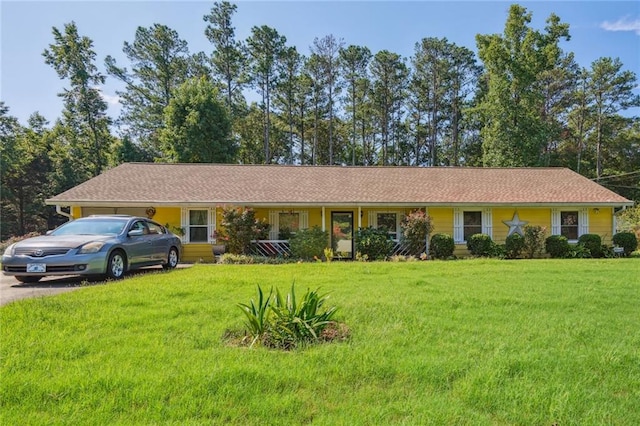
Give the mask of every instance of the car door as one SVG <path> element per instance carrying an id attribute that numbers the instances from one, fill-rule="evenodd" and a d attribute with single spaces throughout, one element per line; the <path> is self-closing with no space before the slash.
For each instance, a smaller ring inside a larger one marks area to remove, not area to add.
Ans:
<path id="1" fill-rule="evenodd" d="M 133 223 L 129 229 L 126 242 L 124 243 L 125 249 L 129 258 L 130 264 L 135 265 L 145 264 L 151 261 L 153 248 L 151 239 L 149 237 L 149 230 L 144 220 L 138 220 Z M 133 233 L 130 231 L 136 231 Z"/>
<path id="2" fill-rule="evenodd" d="M 152 221 L 147 221 L 146 224 L 148 228 L 149 232 L 148 236 L 152 246 L 151 253 L 151 260 L 158 263 L 166 262 L 168 256 L 169 244 L 169 240 L 164 228 L 160 225 Z"/>

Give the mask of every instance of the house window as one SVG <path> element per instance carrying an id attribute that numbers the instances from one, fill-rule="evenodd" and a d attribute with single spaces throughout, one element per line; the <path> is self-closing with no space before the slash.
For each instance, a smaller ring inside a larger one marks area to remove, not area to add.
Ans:
<path id="1" fill-rule="evenodd" d="M 469 238 L 473 235 L 482 233 L 482 212 L 478 211 L 465 211 L 463 214 L 463 235 L 464 241 L 469 241 Z"/>
<path id="2" fill-rule="evenodd" d="M 565 236 L 570 242 L 576 242 L 581 235 L 589 233 L 589 217 L 587 208 L 582 208 L 575 210 L 568 210 L 552 209 L 552 235 L 560 235 Z"/>
<path id="3" fill-rule="evenodd" d="M 208 242 L 208 210 L 189 210 L 189 217 L 188 228 L 189 242 L 198 243 L 204 243 Z"/>
<path id="4" fill-rule="evenodd" d="M 288 240 L 293 235 L 300 230 L 308 228 L 308 211 L 303 210 L 297 211 L 285 211 L 271 210 L 269 213 L 269 223 L 271 227 L 269 234 L 269 239 L 274 240 Z"/>
<path id="5" fill-rule="evenodd" d="M 369 211 L 368 216 L 368 226 L 374 228 L 385 228 L 388 232 L 391 238 L 392 239 L 397 241 L 401 236 L 400 231 L 400 221 L 404 214 L 400 211 Z"/>
<path id="6" fill-rule="evenodd" d="M 293 235 L 300 229 L 300 214 L 296 212 L 280 212 L 278 215 L 279 228 L 279 232 L 278 239 L 287 240 Z"/>
<path id="7" fill-rule="evenodd" d="M 398 240 L 398 227 L 397 218 L 399 216 L 395 213 L 388 213 L 377 213 L 376 215 L 377 223 L 377 227 L 386 229 L 393 240 Z"/>
<path id="8" fill-rule="evenodd" d="M 480 210 L 475 210 L 465 211 L 456 207 L 454 210 L 454 241 L 458 244 L 464 244 L 473 235 L 482 233 L 492 237 L 492 208 L 484 208 Z"/>
<path id="9" fill-rule="evenodd" d="M 561 211 L 560 214 L 560 235 L 564 236 L 569 240 L 577 240 L 579 236 L 579 211 Z"/>

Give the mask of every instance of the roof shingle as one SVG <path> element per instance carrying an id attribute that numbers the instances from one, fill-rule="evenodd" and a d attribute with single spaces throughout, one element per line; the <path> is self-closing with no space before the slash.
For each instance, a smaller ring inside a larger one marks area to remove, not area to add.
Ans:
<path id="1" fill-rule="evenodd" d="M 125 163 L 48 200 L 48 204 L 65 205 L 145 205 L 151 203 L 163 205 L 198 204 L 275 205 L 371 205 L 375 204 L 398 205 L 422 205 L 475 204 L 496 205 L 569 204 L 592 205 L 634 205 L 631 201 L 566 168 L 449 168 L 308 166 Z"/>

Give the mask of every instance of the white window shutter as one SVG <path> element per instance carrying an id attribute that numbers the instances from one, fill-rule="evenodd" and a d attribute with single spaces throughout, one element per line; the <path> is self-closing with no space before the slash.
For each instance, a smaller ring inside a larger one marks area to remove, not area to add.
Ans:
<path id="1" fill-rule="evenodd" d="M 309 227 L 308 222 L 308 211 L 300 211 L 299 214 L 299 221 L 300 219 L 299 228 L 302 229 L 306 229 Z"/>
<path id="2" fill-rule="evenodd" d="M 269 235 L 269 239 L 273 240 L 277 240 L 278 239 L 279 231 L 279 211 L 274 210 L 270 210 L 269 213 L 269 222 L 271 226 L 270 228 Z"/>
<path id="3" fill-rule="evenodd" d="M 583 208 L 579 210 L 579 223 L 578 236 L 589 233 L 589 219 L 588 210 L 587 208 Z"/>
<path id="4" fill-rule="evenodd" d="M 493 229 L 492 222 L 492 209 L 490 208 L 485 208 L 482 212 L 482 232 L 487 235 L 488 235 L 492 238 L 493 238 L 493 234 L 492 233 Z"/>
<path id="5" fill-rule="evenodd" d="M 461 243 L 464 241 L 463 222 L 463 212 L 458 208 L 454 208 L 454 241 L 457 243 Z"/>
<path id="6" fill-rule="evenodd" d="M 189 210 L 186 208 L 181 208 L 181 227 L 184 231 L 181 240 L 182 238 L 182 243 L 189 243 Z"/>
<path id="7" fill-rule="evenodd" d="M 561 235 L 561 215 L 559 210 L 557 209 L 552 209 L 551 212 L 551 234 L 554 235 Z"/>
<path id="8" fill-rule="evenodd" d="M 208 242 L 213 242 L 213 237 L 214 233 L 216 230 L 216 209 L 214 208 L 210 208 L 208 212 Z"/>
<path id="9" fill-rule="evenodd" d="M 375 211 L 369 211 L 368 214 L 368 227 L 377 228 L 377 212 Z"/>

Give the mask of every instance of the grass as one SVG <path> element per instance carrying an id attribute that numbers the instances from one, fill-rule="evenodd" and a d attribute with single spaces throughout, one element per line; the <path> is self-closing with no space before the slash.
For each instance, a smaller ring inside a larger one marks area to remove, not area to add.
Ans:
<path id="1" fill-rule="evenodd" d="M 401 424 L 640 425 L 640 262 L 634 258 L 603 260 L 545 260 L 523 261 L 472 260 L 451 262 L 302 264 L 298 265 L 197 265 L 190 269 L 141 275 L 127 280 L 84 288 L 59 296 L 20 301 L 0 308 L 0 424 L 239 424 L 311 424 L 330 425 Z M 313 346 L 292 352 L 228 346 L 222 337 L 227 329 L 242 329 L 243 315 L 236 305 L 254 298 L 257 284 L 287 290 L 294 279 L 298 289 L 317 288 L 330 293 L 328 304 L 340 307 L 336 318 L 347 323 L 353 332 L 349 342 Z"/>

